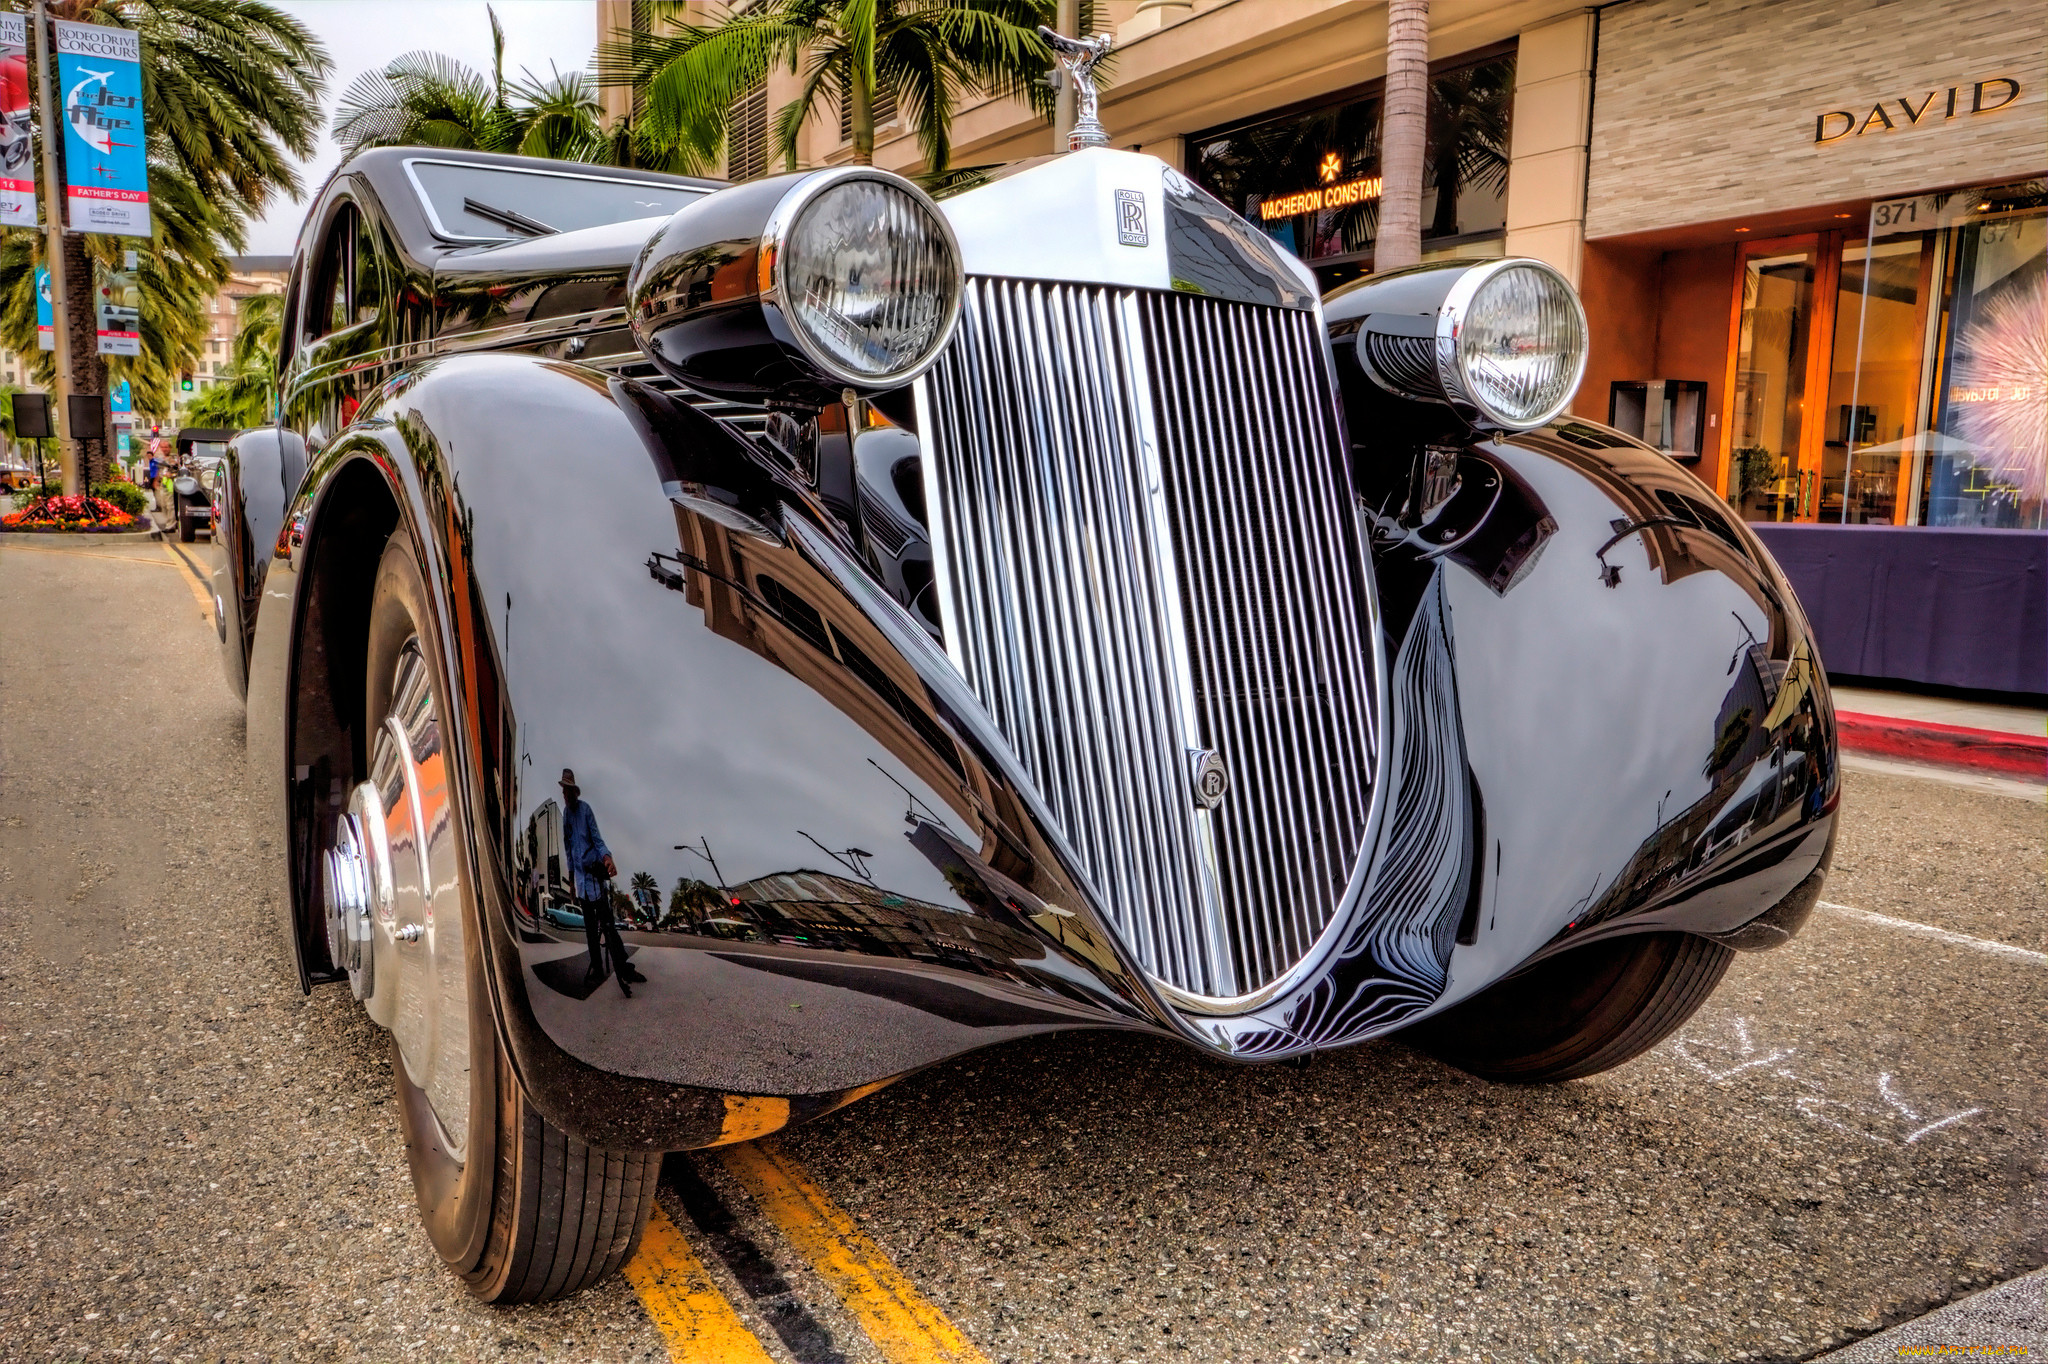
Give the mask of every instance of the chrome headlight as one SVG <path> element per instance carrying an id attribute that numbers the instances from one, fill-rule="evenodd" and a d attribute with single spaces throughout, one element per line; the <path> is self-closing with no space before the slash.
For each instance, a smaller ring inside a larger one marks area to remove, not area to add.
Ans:
<path id="1" fill-rule="evenodd" d="M 1402 397 L 1449 405 L 1476 426 L 1523 431 L 1543 425 L 1561 413 L 1581 382 L 1587 360 L 1588 330 L 1584 310 L 1571 284 L 1555 268 L 1534 259 L 1510 258 L 1483 262 L 1447 261 L 1369 278 L 1325 301 L 1334 335 L 1356 331 L 1358 363 L 1379 387 Z"/>
<path id="2" fill-rule="evenodd" d="M 932 363 L 951 335 L 964 292 L 960 253 L 949 224 L 928 196 L 902 177 L 865 167 L 847 167 L 757 181 L 718 192 L 679 210 L 645 246 L 628 281 L 632 325 L 643 350 L 668 375 L 698 391 L 741 400 L 819 403 L 834 400 L 848 387 L 866 396 L 906 385 Z"/>

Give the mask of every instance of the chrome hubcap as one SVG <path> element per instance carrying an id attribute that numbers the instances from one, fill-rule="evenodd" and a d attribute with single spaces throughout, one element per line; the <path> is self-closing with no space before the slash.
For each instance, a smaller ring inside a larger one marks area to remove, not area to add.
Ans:
<path id="1" fill-rule="evenodd" d="M 402 648 L 394 675 L 390 710 L 372 738 L 371 779 L 357 787 L 337 824 L 335 846 L 326 859 L 326 919 L 330 952 L 375 1021 L 393 1031 L 408 1079 L 425 1093 L 449 1152 L 461 1160 L 466 1150 L 470 1113 L 470 1052 L 467 966 L 453 818 L 441 726 L 426 664 L 415 637 Z"/>

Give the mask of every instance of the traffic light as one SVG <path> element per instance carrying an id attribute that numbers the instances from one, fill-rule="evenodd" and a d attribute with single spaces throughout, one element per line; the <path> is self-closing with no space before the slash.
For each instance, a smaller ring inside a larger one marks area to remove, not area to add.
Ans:
<path id="1" fill-rule="evenodd" d="M 181 371 L 180 390 L 187 393 L 194 391 L 194 379 L 191 371 Z"/>

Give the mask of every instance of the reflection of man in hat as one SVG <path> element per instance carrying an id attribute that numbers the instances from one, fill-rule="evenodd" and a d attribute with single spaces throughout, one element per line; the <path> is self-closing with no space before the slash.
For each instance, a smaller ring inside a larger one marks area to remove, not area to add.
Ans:
<path id="1" fill-rule="evenodd" d="M 605 977 L 606 950 L 624 995 L 631 996 L 630 984 L 646 978 L 630 964 L 612 912 L 609 880 L 616 875 L 616 864 L 599 831 L 592 808 L 582 800 L 573 770 L 564 768 L 560 781 L 564 799 L 562 832 L 577 899 L 583 916 L 590 960 L 584 984 L 593 990 Z"/>

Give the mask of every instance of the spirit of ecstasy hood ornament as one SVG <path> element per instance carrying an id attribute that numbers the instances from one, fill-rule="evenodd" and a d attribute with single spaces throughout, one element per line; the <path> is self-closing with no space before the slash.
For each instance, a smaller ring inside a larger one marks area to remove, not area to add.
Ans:
<path id="1" fill-rule="evenodd" d="M 1067 38 L 1041 25 L 1038 30 L 1074 83 L 1076 94 L 1076 121 L 1068 136 L 1068 151 L 1077 151 L 1085 148 L 1107 146 L 1111 139 L 1098 118 L 1098 94 L 1092 78 L 1093 69 L 1111 50 L 1114 40 L 1110 34 L 1099 34 L 1091 38 Z"/>

